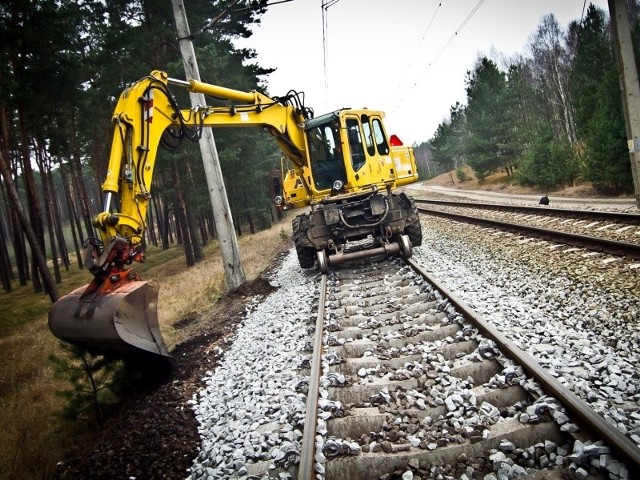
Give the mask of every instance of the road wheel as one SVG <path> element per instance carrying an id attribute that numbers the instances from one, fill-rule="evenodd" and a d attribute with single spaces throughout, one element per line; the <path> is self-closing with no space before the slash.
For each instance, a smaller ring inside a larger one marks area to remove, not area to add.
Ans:
<path id="1" fill-rule="evenodd" d="M 406 226 L 404 232 L 409 238 L 413 247 L 421 246 L 422 242 L 422 231 L 421 224 L 418 220 L 416 223 L 410 224 Z"/>
<path id="2" fill-rule="evenodd" d="M 315 262 L 315 249 L 298 245 L 296 245 L 296 251 L 301 268 L 305 269 L 312 268 Z"/>
<path id="3" fill-rule="evenodd" d="M 300 239 L 306 235 L 306 230 L 301 230 L 305 225 L 308 226 L 308 221 L 302 221 L 305 217 L 303 214 L 293 219 L 292 223 L 293 237 L 297 255 L 300 266 L 304 269 L 312 268 L 314 266 L 316 253 L 314 248 L 305 246 L 300 244 Z"/>

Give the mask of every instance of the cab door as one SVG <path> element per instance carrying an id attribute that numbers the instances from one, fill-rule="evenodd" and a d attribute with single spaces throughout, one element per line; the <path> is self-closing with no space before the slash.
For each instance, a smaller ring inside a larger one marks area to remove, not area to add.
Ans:
<path id="1" fill-rule="evenodd" d="M 367 155 L 365 142 L 363 140 L 363 133 L 358 115 L 350 115 L 345 118 L 346 141 L 348 150 L 347 155 L 349 156 L 345 159 L 350 175 L 349 182 L 351 186 L 356 187 L 370 183 L 371 169 L 371 163 Z"/>
<path id="2" fill-rule="evenodd" d="M 392 160 L 390 154 L 390 148 L 381 115 L 377 114 L 372 114 L 369 118 L 372 132 L 376 158 L 379 166 L 379 176 L 378 181 L 384 183 L 391 183 L 395 181 L 395 172 Z"/>

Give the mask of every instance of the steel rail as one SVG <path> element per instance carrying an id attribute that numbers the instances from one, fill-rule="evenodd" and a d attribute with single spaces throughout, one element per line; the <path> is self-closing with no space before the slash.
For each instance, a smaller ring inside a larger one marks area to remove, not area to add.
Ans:
<path id="1" fill-rule="evenodd" d="M 462 313 L 471 321 L 486 335 L 496 342 L 500 349 L 505 355 L 518 363 L 537 381 L 545 388 L 546 392 L 552 394 L 567 408 L 571 415 L 582 420 L 591 430 L 599 435 L 629 463 L 635 465 L 636 469 L 630 468 L 630 471 L 640 471 L 640 449 L 629 439 L 611 425 L 585 402 L 565 387 L 556 379 L 544 369 L 528 354 L 519 348 L 492 325 L 471 308 L 459 297 L 424 270 L 412 259 L 405 260 L 411 267 L 445 296 Z"/>
<path id="2" fill-rule="evenodd" d="M 317 317 L 316 318 L 315 334 L 308 392 L 307 396 L 305 420 L 301 445 L 301 453 L 297 479 L 301 479 L 310 480 L 316 478 L 314 469 L 315 461 L 315 442 L 318 410 L 319 384 L 321 373 L 321 364 L 323 329 L 328 275 L 323 273 L 321 283 Z"/>
<path id="3" fill-rule="evenodd" d="M 466 201 L 437 200 L 433 199 L 423 199 L 414 197 L 416 204 L 426 204 L 473 208 L 528 213 L 549 216 L 563 215 L 585 219 L 597 219 L 599 218 L 614 221 L 624 221 L 630 223 L 640 223 L 640 214 L 635 213 L 594 210 L 583 210 L 559 208 L 554 207 L 517 205 Z"/>
<path id="4" fill-rule="evenodd" d="M 547 238 L 580 247 L 586 247 L 592 250 L 602 251 L 619 256 L 628 256 L 636 259 L 640 259 L 640 244 L 635 244 L 613 240 L 547 229 L 508 222 L 468 216 L 461 214 L 421 208 L 418 208 L 419 211 L 428 214 L 459 220 L 468 223 L 472 223 L 505 229 L 523 231 L 540 237 Z"/>

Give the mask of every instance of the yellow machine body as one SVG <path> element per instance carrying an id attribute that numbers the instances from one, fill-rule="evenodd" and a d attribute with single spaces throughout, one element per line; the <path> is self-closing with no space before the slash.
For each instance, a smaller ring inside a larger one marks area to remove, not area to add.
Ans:
<path id="1" fill-rule="evenodd" d="M 416 207 L 408 196 L 392 194 L 394 188 L 416 181 L 418 177 L 412 148 L 401 145 L 395 136 L 389 137 L 385 131 L 382 111 L 344 109 L 316 118 L 293 96 L 273 99 L 257 91 L 245 92 L 192 80 L 186 81 L 169 78 L 165 72 L 155 71 L 121 92 L 112 118 L 114 127 L 108 170 L 103 185 L 104 205 L 94 222 L 100 241 L 88 242 L 86 250 L 89 268 L 94 277 L 92 282 L 58 301 L 50 311 L 49 322 L 51 332 L 64 340 L 104 352 L 143 352 L 164 357 L 168 356 L 157 322 L 155 287 L 141 280 L 128 266 L 134 261 L 144 261 L 142 243 L 156 157 L 165 137 L 198 139 L 203 127 L 262 127 L 275 139 L 287 162 L 281 179 L 282 195 L 276 201 L 284 208 L 311 207 L 311 212 L 297 216 L 293 223 L 293 234 L 300 265 L 304 268 L 312 267 L 316 261 L 321 269 L 350 258 L 343 248 L 348 242 L 371 236 L 376 244 L 372 251 L 400 252 L 408 257 L 411 247 L 422 243 Z M 170 91 L 171 85 L 232 102 L 229 106 L 180 109 Z M 114 207 L 116 194 L 119 198 L 119 211 Z"/>

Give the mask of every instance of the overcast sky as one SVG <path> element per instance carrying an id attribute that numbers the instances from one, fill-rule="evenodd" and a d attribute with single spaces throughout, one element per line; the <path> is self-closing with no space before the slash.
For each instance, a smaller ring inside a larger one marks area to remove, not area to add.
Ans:
<path id="1" fill-rule="evenodd" d="M 585 0 L 339 0 L 326 10 L 326 27 L 323 40 L 322 0 L 294 0 L 271 6 L 254 29 L 254 36 L 237 44 L 256 50 L 258 64 L 278 69 L 266 78 L 270 95 L 283 95 L 292 89 L 306 94 L 305 104 L 314 109 L 316 116 L 343 107 L 359 108 L 363 107 L 386 111 L 386 126 L 389 134 L 396 133 L 406 145 L 430 140 L 438 125 L 448 116 L 450 106 L 457 101 L 465 102 L 465 73 L 472 69 L 479 55 L 485 54 L 495 59 L 500 55 L 526 54 L 528 40 L 546 14 L 553 13 L 563 29 L 573 20 L 580 20 Z M 592 3 L 608 12 L 607 0 L 594 0 L 586 4 Z"/>

